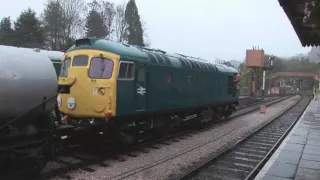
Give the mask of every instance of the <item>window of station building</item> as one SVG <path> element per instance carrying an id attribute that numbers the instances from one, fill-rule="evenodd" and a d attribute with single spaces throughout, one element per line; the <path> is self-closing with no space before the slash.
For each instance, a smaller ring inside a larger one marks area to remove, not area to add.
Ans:
<path id="1" fill-rule="evenodd" d="M 68 70 L 71 64 L 71 60 L 72 59 L 68 58 L 66 59 L 62 62 L 62 63 L 60 72 L 59 77 L 67 77 L 68 75 Z"/>
<path id="2" fill-rule="evenodd" d="M 89 78 L 102 79 L 107 79 L 111 78 L 113 70 L 113 68 L 114 64 L 112 60 L 107 59 L 99 57 L 93 57 L 91 60 L 89 71 Z"/>
<path id="3" fill-rule="evenodd" d="M 135 66 L 133 62 L 129 62 L 121 61 L 120 64 L 119 68 L 118 79 L 127 80 L 132 80 L 134 79 L 134 75 L 135 69 L 134 71 Z"/>
<path id="4" fill-rule="evenodd" d="M 88 61 L 89 57 L 85 55 L 77 55 L 79 56 L 75 56 L 73 57 L 72 66 L 86 66 L 88 65 Z"/>

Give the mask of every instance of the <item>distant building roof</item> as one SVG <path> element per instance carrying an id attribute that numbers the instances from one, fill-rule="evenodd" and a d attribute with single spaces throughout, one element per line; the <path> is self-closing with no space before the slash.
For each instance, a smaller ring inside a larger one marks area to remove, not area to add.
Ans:
<path id="1" fill-rule="evenodd" d="M 320 38 L 319 36 L 313 29 L 310 25 L 303 24 L 304 13 L 305 5 L 305 0 L 278 0 L 284 11 L 291 22 L 292 25 L 303 47 L 304 46 L 319 46 L 320 44 Z"/>

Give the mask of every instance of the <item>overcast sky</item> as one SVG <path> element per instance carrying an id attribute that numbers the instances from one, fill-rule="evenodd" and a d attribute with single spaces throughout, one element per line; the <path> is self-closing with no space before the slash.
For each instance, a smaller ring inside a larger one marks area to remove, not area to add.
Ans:
<path id="1" fill-rule="evenodd" d="M 306 53 L 311 49 L 302 47 L 297 36 L 294 31 L 292 26 L 279 4 L 277 0 L 194 0 L 136 0 L 140 15 L 147 25 L 147 32 L 150 38 L 152 48 L 157 48 L 172 52 L 213 60 L 217 58 L 228 60 L 234 59 L 239 60 L 244 60 L 246 49 L 250 48 L 254 45 L 259 46 L 264 49 L 266 53 L 281 56 L 289 56 L 301 53 Z M 0 6 L 0 19 L 4 16 L 10 16 L 14 21 L 23 9 L 30 7 L 36 11 L 38 15 L 42 12 L 45 0 L 9 0 Z M 122 3 L 124 0 L 109 0 L 116 3 Z"/>

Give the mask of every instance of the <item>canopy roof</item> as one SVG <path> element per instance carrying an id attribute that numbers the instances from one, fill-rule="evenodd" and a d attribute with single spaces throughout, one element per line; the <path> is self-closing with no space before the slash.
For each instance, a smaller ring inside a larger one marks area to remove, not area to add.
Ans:
<path id="1" fill-rule="evenodd" d="M 304 24 L 303 21 L 304 16 L 305 4 L 306 0 L 278 0 L 280 4 L 290 21 L 303 47 L 304 46 L 316 46 L 320 45 L 320 31 L 313 28 L 311 24 Z"/>

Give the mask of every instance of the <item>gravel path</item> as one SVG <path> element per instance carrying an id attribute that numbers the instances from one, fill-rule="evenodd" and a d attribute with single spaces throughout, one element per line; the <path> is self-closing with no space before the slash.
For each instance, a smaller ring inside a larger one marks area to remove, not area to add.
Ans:
<path id="1" fill-rule="evenodd" d="M 149 153 L 141 153 L 136 157 L 126 157 L 126 161 L 122 162 L 110 160 L 106 160 L 105 163 L 111 165 L 107 167 L 103 167 L 98 164 L 87 166 L 87 167 L 96 170 L 93 172 L 89 172 L 78 169 L 65 174 L 64 177 L 68 176 L 68 179 L 86 180 L 127 179 L 132 179 L 136 180 L 141 179 L 165 179 L 169 178 L 171 174 L 177 174 L 181 170 L 206 157 L 217 153 L 233 144 L 259 127 L 273 119 L 273 118 L 287 109 L 300 99 L 300 96 L 295 96 L 284 101 L 268 107 L 265 115 L 258 112 L 254 112 L 231 120 L 213 127 L 205 132 L 200 132 L 185 139 L 180 139 L 179 142 L 175 142 L 169 145 L 157 145 L 161 149 L 150 149 Z M 49 178 L 51 180 L 66 179 L 62 177 Z M 151 168 L 143 169 L 146 167 L 150 167 Z"/>

